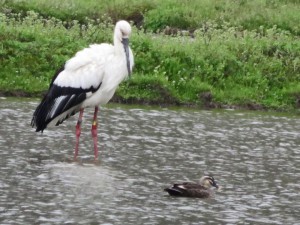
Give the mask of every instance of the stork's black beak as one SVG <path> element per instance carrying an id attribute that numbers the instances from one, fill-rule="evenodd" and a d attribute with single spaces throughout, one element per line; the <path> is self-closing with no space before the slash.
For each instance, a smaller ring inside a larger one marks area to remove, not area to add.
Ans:
<path id="1" fill-rule="evenodd" d="M 126 58 L 127 66 L 128 74 L 130 77 L 131 73 L 130 65 L 129 50 L 129 39 L 127 38 L 122 38 L 122 42 L 124 47 Z"/>

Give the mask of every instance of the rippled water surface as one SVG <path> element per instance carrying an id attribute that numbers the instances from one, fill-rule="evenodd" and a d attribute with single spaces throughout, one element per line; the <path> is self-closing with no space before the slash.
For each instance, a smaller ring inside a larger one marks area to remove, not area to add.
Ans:
<path id="1" fill-rule="evenodd" d="M 37 133 L 30 126 L 31 116 L 38 102 L 34 100 L 21 100 L 1 98 L 0 106 L 0 224 L 208 224 L 299 224 L 300 218 L 300 133 L 300 121 L 298 116 L 285 116 L 267 113 L 227 111 L 205 111 L 158 109 L 109 105 L 101 108 L 99 118 L 100 165 L 88 163 L 83 164 L 66 162 L 65 158 L 72 158 L 75 141 L 74 131 L 77 115 L 60 126 L 45 130 L 43 134 Z M 201 199 L 179 198 L 170 197 L 162 190 L 175 181 L 197 180 L 206 173 L 212 174 L 223 188 L 214 198 L 205 200 Z M 93 156 L 93 148 L 90 130 L 93 109 L 87 109 L 84 118 L 79 153 L 81 157 Z"/>

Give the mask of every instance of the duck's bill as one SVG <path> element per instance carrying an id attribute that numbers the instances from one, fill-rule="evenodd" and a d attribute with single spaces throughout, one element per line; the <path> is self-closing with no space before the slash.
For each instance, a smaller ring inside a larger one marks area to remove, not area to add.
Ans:
<path id="1" fill-rule="evenodd" d="M 213 186 L 217 189 L 219 189 L 219 185 L 215 182 L 214 181 Z"/>
<path id="2" fill-rule="evenodd" d="M 218 186 L 217 191 L 220 192 L 224 189 L 223 188 L 222 186 Z"/>

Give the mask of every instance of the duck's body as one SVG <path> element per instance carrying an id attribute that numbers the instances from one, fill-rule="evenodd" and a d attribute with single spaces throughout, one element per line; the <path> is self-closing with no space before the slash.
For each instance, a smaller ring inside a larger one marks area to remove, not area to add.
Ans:
<path id="1" fill-rule="evenodd" d="M 219 187 L 217 183 L 215 181 L 213 177 L 209 176 L 203 176 L 198 183 L 189 182 L 177 183 L 173 184 L 173 186 L 164 189 L 164 191 L 168 192 L 171 196 L 183 197 L 187 197 L 204 198 L 212 197 L 214 193 L 213 188 L 213 187 L 217 188 Z"/>

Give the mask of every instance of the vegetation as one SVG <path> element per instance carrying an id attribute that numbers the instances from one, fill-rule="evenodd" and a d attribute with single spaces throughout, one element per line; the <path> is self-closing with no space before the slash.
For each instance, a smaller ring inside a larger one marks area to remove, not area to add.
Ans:
<path id="1" fill-rule="evenodd" d="M 112 42 L 112 32 L 115 21 L 125 19 L 132 21 L 134 29 L 130 43 L 135 55 L 135 70 L 130 80 L 122 83 L 115 97 L 115 101 L 161 104 L 174 104 L 213 107 L 234 106 L 287 110 L 299 107 L 300 97 L 300 13 L 300 2 L 296 0 L 172 0 L 161 1 L 117 0 L 112 1 L 80 0 L 53 1 L 43 0 L 0 0 L 0 91 L 5 92 L 22 91 L 31 95 L 38 95 L 47 89 L 52 76 L 75 52 L 87 46 L 91 43 Z"/>

